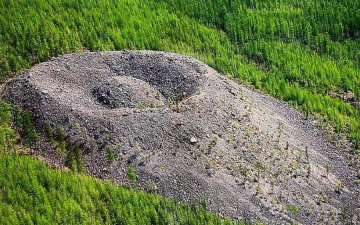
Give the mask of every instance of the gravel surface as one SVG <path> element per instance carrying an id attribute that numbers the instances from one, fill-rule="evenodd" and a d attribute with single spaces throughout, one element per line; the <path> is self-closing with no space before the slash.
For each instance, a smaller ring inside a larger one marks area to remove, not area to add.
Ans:
<path id="1" fill-rule="evenodd" d="M 293 220 L 305 224 L 341 224 L 339 215 L 345 207 L 351 208 L 347 213 L 355 222 L 359 207 L 359 188 L 353 184 L 356 172 L 348 166 L 343 153 L 348 147 L 345 141 L 340 151 L 331 144 L 317 128 L 314 121 L 305 119 L 304 115 L 286 104 L 230 80 L 206 65 L 194 59 L 175 54 L 147 51 L 123 51 L 70 54 L 40 64 L 8 83 L 5 96 L 9 101 L 31 111 L 40 129 L 44 121 L 49 120 L 52 126 L 61 125 L 65 130 L 69 140 L 82 146 L 87 173 L 100 178 L 127 184 L 126 169 L 130 163 L 135 169 L 138 177 L 136 186 L 154 190 L 159 194 L 188 202 L 196 202 L 203 198 L 208 199 L 210 210 L 237 218 L 258 219 L 277 224 L 288 223 Z M 44 148 L 37 151 L 52 165 L 63 164 L 63 158 Z M 106 149 L 110 146 L 114 149 L 116 161 L 111 164 L 106 160 Z"/>

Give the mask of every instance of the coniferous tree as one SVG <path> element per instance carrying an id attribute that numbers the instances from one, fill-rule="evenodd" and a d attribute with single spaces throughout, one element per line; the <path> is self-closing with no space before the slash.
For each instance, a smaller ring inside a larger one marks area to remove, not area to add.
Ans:
<path id="1" fill-rule="evenodd" d="M 50 124 L 50 120 L 49 122 L 48 120 L 44 122 L 44 132 L 47 138 L 50 142 L 52 142 L 54 138 L 53 136 L 53 132 Z"/>
<path id="2" fill-rule="evenodd" d="M 22 134 L 24 138 L 25 143 L 30 147 L 34 147 L 34 148 L 38 147 L 39 143 L 39 137 L 33 124 L 31 116 L 29 111 L 24 111 L 22 117 Z"/>

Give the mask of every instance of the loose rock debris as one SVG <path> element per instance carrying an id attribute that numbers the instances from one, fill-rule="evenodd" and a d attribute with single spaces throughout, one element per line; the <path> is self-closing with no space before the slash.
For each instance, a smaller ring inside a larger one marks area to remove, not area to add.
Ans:
<path id="1" fill-rule="evenodd" d="M 353 219 L 359 207 L 358 188 L 352 184 L 354 172 L 341 157 L 341 153 L 330 144 L 311 120 L 306 120 L 304 115 L 286 104 L 225 78 L 208 66 L 192 58 L 170 53 L 147 51 L 123 51 L 119 52 L 106 52 L 69 54 L 35 66 L 30 70 L 8 83 L 5 97 L 11 102 L 31 111 L 39 127 L 46 121 L 50 121 L 53 127 L 61 125 L 71 141 L 82 146 L 87 173 L 105 179 L 126 183 L 126 169 L 130 164 L 136 169 L 138 185 L 145 188 L 150 184 L 155 185 L 158 193 L 168 197 L 173 197 L 188 202 L 196 202 L 205 197 L 209 203 L 210 209 L 216 212 L 238 218 L 259 219 L 275 223 L 295 221 L 306 224 L 317 223 L 339 224 L 343 208 L 347 207 Z M 110 164 L 106 156 L 106 149 L 110 146 L 114 149 L 115 161 Z M 60 163 L 45 150 L 38 150 L 51 163 Z M 326 170 L 328 164 L 332 171 Z"/>

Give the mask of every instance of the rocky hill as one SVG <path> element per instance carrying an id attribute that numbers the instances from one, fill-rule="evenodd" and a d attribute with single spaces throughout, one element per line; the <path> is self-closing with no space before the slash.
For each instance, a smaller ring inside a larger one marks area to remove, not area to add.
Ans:
<path id="1" fill-rule="evenodd" d="M 342 216 L 353 216 L 359 208 L 359 189 L 353 184 L 355 173 L 346 161 L 343 151 L 339 152 L 317 127 L 315 121 L 306 119 L 304 114 L 281 102 L 228 79 L 201 62 L 181 55 L 149 51 L 124 51 L 120 52 L 89 52 L 66 55 L 38 65 L 8 83 L 5 93 L 5 99 L 30 111 L 40 131 L 47 120 L 54 129 L 60 125 L 64 130 L 69 143 L 81 147 L 86 172 L 97 177 L 123 183 L 130 165 L 136 169 L 137 185 L 144 188 L 150 188 L 167 197 L 174 197 L 187 202 L 194 202 L 205 198 L 213 211 L 234 217 L 258 219 L 278 222 L 295 220 L 306 225 L 315 222 L 336 224 Z M 36 152 L 52 165 L 63 165 L 68 156 L 59 154 L 56 150 L 44 147 Z M 109 149 L 114 150 L 115 160 L 108 162 Z M 49 146 L 44 140 L 41 146 Z M 342 146 L 349 146 L 345 140 Z"/>

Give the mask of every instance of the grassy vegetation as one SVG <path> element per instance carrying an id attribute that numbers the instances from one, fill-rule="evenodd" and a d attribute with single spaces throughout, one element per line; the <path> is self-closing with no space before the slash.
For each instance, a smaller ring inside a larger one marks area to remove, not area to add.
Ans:
<path id="1" fill-rule="evenodd" d="M 348 102 L 360 102 L 360 2 L 351 0 L 338 1 L 332 0 L 309 1 L 305 0 L 296 1 L 256 0 L 235 1 L 205 0 L 161 0 L 166 2 L 169 10 L 178 14 L 190 16 L 205 25 L 216 28 L 224 32 L 236 48 L 238 53 L 245 57 L 248 63 L 256 66 L 256 72 L 247 73 L 246 70 L 229 70 L 242 81 L 250 83 L 278 98 L 291 102 L 308 113 L 314 113 L 322 115 L 327 121 L 331 121 L 337 131 L 346 130 L 350 132 L 355 148 L 359 148 L 360 142 L 360 113 L 350 104 L 344 104 L 340 97 L 334 99 L 334 96 L 345 96 L 349 91 L 353 96 Z"/>
<path id="2" fill-rule="evenodd" d="M 0 224 L 8 225 L 23 224 L 115 224 L 219 224 L 243 224 L 239 222 L 234 222 L 229 219 L 223 219 L 208 212 L 200 205 L 190 206 L 166 199 L 156 195 L 140 191 L 123 188 L 110 183 L 104 183 L 96 179 L 74 173 L 53 170 L 28 156 L 8 155 L 0 154 Z"/>
<path id="3" fill-rule="evenodd" d="M 33 0 L 6 1 L 0 0 L 0 42 L 0 78 L 3 80 L 13 72 L 28 68 L 33 64 L 46 60 L 53 56 L 88 49 L 92 51 L 130 49 L 148 49 L 170 51 L 191 55 L 209 64 L 225 74 L 231 75 L 241 81 L 255 86 L 276 97 L 292 103 L 306 112 L 323 116 L 324 120 L 330 123 L 338 130 L 348 131 L 356 149 L 360 146 L 360 113 L 348 102 L 334 96 L 340 96 L 349 91 L 355 96 L 350 101 L 360 101 L 360 44 L 359 40 L 360 30 L 360 2 L 351 0 L 294 1 L 256 0 L 237 1 L 203 0 L 118 0 L 87 1 L 83 0 Z"/>
<path id="4" fill-rule="evenodd" d="M 96 179 L 73 172 L 57 171 L 50 168 L 29 156 L 21 156 L 16 153 L 17 149 L 15 142 L 15 133 L 11 126 L 11 119 L 14 115 L 14 107 L 0 101 L 0 224 L 9 225 L 22 224 L 20 225 L 31 224 L 118 224 L 191 224 L 244 224 L 241 222 L 233 221 L 228 218 L 222 218 L 208 212 L 203 204 L 190 206 L 171 200 L 167 200 L 157 195 L 133 189 L 127 189 L 108 182 L 105 183 Z M 131 180 L 136 180 L 136 175 L 134 169 L 129 167 L 128 173 Z M 73 149 L 71 156 L 76 157 L 77 150 Z M 73 171 L 81 171 L 78 167 Z"/>
<path id="5" fill-rule="evenodd" d="M 360 102 L 360 2 L 352 0 L 304 0 L 294 1 L 260 0 L 228 1 L 220 0 L 68 0 L 0 0 L 0 81 L 4 81 L 12 74 L 28 68 L 34 64 L 65 53 L 87 50 L 93 51 L 131 49 L 146 49 L 170 51 L 191 55 L 207 63 L 222 72 L 288 102 L 310 114 L 320 115 L 326 123 L 330 123 L 338 131 L 348 132 L 356 150 L 360 148 L 360 113 L 350 102 Z M 159 224 L 173 223 L 196 224 L 208 220 L 208 224 L 227 223 L 199 208 L 179 205 L 156 196 L 121 188 L 80 175 L 54 171 L 28 157 L 1 153 L 0 158 L 0 224 L 45 224 L 52 223 L 75 224 L 102 224 L 118 223 L 149 224 L 153 222 Z M 0 152 L 15 150 L 15 132 L 10 126 L 11 117 L 24 137 L 25 144 L 37 146 L 37 137 L 27 115 L 9 105 L 0 103 Z M 67 161 L 78 171 L 82 171 L 82 163 L 76 163 L 80 153 L 75 147 Z M 47 134 L 56 140 L 62 152 L 66 147 L 60 130 L 56 130 L 54 136 L 47 127 Z M 355 96 L 346 100 L 333 96 L 344 96 L 349 92 Z M 109 162 L 114 157 L 109 153 Z"/>

